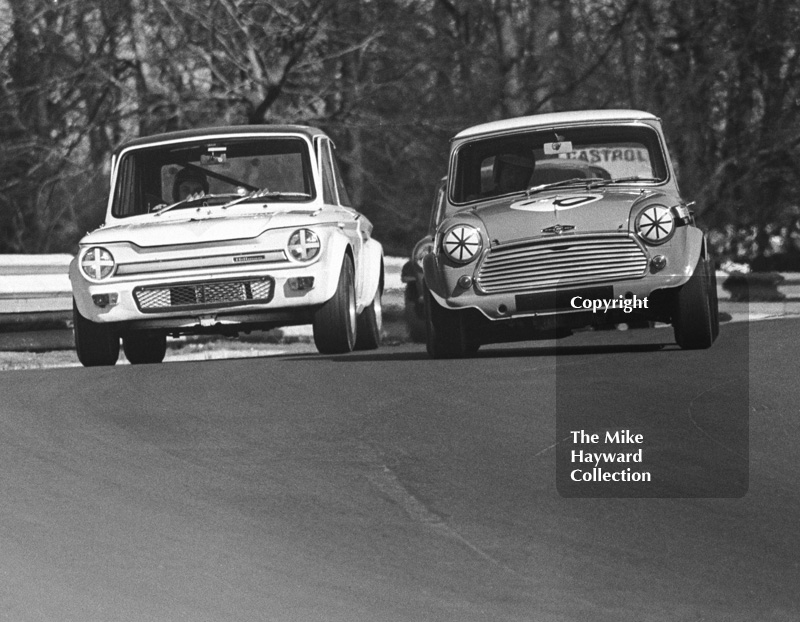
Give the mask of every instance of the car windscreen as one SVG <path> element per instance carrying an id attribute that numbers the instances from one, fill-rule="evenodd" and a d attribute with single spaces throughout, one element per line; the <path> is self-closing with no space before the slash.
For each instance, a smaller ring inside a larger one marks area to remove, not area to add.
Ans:
<path id="1" fill-rule="evenodd" d="M 204 195 L 214 197 L 206 201 L 209 205 L 225 203 L 231 197 L 242 197 L 253 191 L 268 191 L 268 202 L 286 201 L 307 202 L 316 198 L 307 141 L 293 137 L 249 137 L 193 141 L 138 148 L 124 152 L 119 163 L 111 215 L 121 218 L 155 211 L 165 205 L 172 204 L 185 198 L 184 193 L 201 191 Z"/>
<path id="2" fill-rule="evenodd" d="M 451 202 L 456 205 L 522 191 L 530 187 L 572 179 L 593 178 L 610 180 L 635 177 L 663 181 L 667 179 L 667 168 L 658 135 L 652 128 L 641 126 L 608 126 L 541 130 L 481 138 L 464 144 L 455 152 L 455 173 L 450 191 Z M 507 170 L 517 173 L 517 180 L 504 183 L 502 177 Z"/>

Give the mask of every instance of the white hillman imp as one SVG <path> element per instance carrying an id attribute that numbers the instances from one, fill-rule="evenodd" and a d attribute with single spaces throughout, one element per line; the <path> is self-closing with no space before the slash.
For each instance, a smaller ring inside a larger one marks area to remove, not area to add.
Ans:
<path id="1" fill-rule="evenodd" d="M 121 344 L 130 363 L 154 363 L 164 360 L 167 336 L 202 333 L 229 335 L 296 324 L 312 324 L 315 343 L 321 353 L 337 353 L 376 348 L 380 344 L 383 277 L 383 248 L 372 236 L 372 223 L 352 207 L 329 138 L 323 131 L 303 126 L 241 126 L 183 131 L 137 139 L 120 147 L 112 157 L 111 188 L 104 225 L 81 239 L 79 251 L 69 268 L 74 300 L 75 345 L 80 362 L 87 366 L 115 364 Z"/>

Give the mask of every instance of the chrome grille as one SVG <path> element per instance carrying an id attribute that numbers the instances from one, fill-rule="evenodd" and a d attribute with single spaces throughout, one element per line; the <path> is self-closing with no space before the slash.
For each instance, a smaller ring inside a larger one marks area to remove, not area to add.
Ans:
<path id="1" fill-rule="evenodd" d="M 163 285 L 159 286 L 149 286 L 136 288 L 133 293 L 139 310 L 145 313 L 175 310 L 201 309 L 207 307 L 233 306 L 255 302 L 263 303 L 271 301 L 273 295 L 274 283 L 273 278 L 266 278 Z"/>
<path id="2" fill-rule="evenodd" d="M 487 293 L 496 293 L 634 278 L 642 276 L 647 266 L 647 255 L 634 239 L 627 235 L 609 235 L 605 236 L 563 236 L 492 249 L 481 264 L 477 279 L 478 288 Z"/>

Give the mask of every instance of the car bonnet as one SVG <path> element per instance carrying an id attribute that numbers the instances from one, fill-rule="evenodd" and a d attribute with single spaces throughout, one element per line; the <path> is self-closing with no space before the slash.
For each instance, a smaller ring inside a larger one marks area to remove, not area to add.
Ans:
<path id="1" fill-rule="evenodd" d="M 628 231 L 632 208 L 644 202 L 664 197 L 663 193 L 650 191 L 606 189 L 601 188 L 588 191 L 572 191 L 557 190 L 537 194 L 530 197 L 518 197 L 512 200 L 495 201 L 473 209 L 473 213 L 482 220 L 492 244 L 499 244 L 568 231 L 575 234 L 599 232 Z"/>
<path id="2" fill-rule="evenodd" d="M 232 216 L 196 219 L 175 216 L 171 219 L 165 218 L 172 213 L 165 214 L 163 220 L 156 220 L 156 216 L 136 217 L 136 222 L 125 223 L 101 228 L 87 235 L 80 243 L 85 244 L 94 244 L 129 243 L 142 247 L 172 246 L 176 245 L 221 242 L 256 238 L 272 228 L 310 226 L 322 224 L 323 219 L 318 219 L 308 209 L 274 213 L 246 214 L 239 216 Z"/>

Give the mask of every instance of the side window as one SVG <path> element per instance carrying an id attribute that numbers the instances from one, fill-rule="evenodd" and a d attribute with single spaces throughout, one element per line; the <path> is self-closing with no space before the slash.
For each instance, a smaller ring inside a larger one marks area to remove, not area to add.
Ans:
<path id="1" fill-rule="evenodd" d="M 336 204 L 336 196 L 333 167 L 331 159 L 330 150 L 328 146 L 328 141 L 320 141 L 320 154 L 322 174 L 323 199 L 326 204 Z"/>
<path id="2" fill-rule="evenodd" d="M 127 154 L 120 162 L 112 209 L 113 216 L 119 218 L 131 216 L 144 213 L 157 204 L 163 202 L 152 184 L 145 184 L 148 173 L 152 179 L 152 170 L 146 170 L 140 158 L 132 154 Z"/>
<path id="3" fill-rule="evenodd" d="M 115 195 L 112 212 L 115 217 L 124 217 L 134 214 L 133 208 L 135 193 L 134 179 L 135 167 L 135 163 L 132 156 L 126 156 L 120 162 L 116 184 L 114 191 Z"/>
<path id="4" fill-rule="evenodd" d="M 348 192 L 347 192 L 338 162 L 335 156 L 332 158 L 335 174 L 336 186 L 338 191 L 339 201 L 342 206 L 348 207 L 352 207 L 352 205 Z M 332 143 L 331 146 L 333 148 Z"/>

